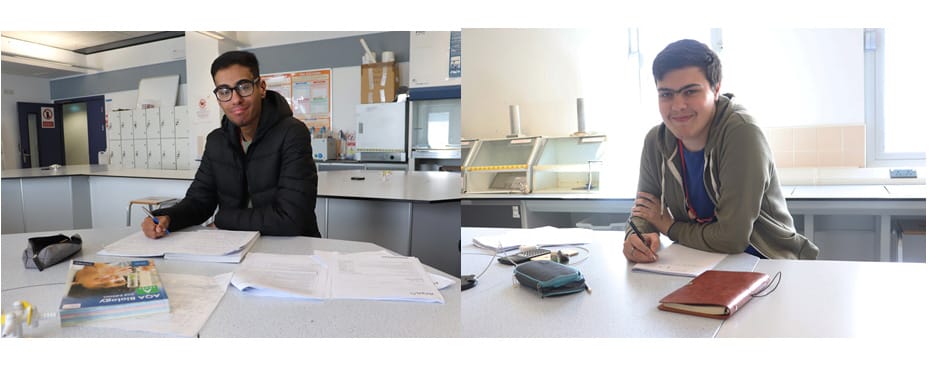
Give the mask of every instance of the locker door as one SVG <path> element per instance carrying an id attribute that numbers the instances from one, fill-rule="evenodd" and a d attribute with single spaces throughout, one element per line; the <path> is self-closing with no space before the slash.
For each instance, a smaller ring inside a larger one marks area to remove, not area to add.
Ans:
<path id="1" fill-rule="evenodd" d="M 175 143 L 176 163 L 176 169 L 182 169 L 186 170 L 192 168 L 191 156 L 191 152 L 189 148 L 189 138 L 177 138 Z"/>
<path id="2" fill-rule="evenodd" d="M 107 115 L 107 119 L 106 130 L 107 141 L 111 142 L 115 141 L 119 141 L 121 137 L 121 112 L 112 112 Z"/>
<path id="3" fill-rule="evenodd" d="M 157 138 L 153 139 L 147 139 L 147 168 L 154 169 L 161 169 L 162 167 L 161 161 L 162 157 L 161 144 L 161 140 Z"/>
<path id="4" fill-rule="evenodd" d="M 161 141 L 161 163 L 162 169 L 176 169 L 176 160 L 175 139 L 171 138 L 163 138 Z"/>
<path id="5" fill-rule="evenodd" d="M 133 113 L 133 140 L 146 139 L 146 124 L 145 109 L 137 109 L 132 111 Z"/>
<path id="6" fill-rule="evenodd" d="M 134 164 L 136 168 L 147 168 L 148 153 L 147 146 L 147 139 L 133 139 L 135 159 Z"/>
<path id="7" fill-rule="evenodd" d="M 135 159 L 134 140 L 121 140 L 122 159 L 122 163 L 124 168 L 135 168 Z"/>
<path id="8" fill-rule="evenodd" d="M 167 139 L 174 138 L 175 126 L 175 114 L 174 116 L 175 108 L 173 107 L 161 107 L 160 110 L 160 136 L 158 136 L 164 140 Z"/>
<path id="9" fill-rule="evenodd" d="M 160 114 L 159 116 L 160 109 L 157 107 L 153 108 L 145 109 L 146 123 L 146 139 L 156 139 L 160 137 Z"/>
<path id="10" fill-rule="evenodd" d="M 187 106 L 176 106 L 175 109 L 175 138 L 186 138 L 190 136 L 190 124 L 188 120 L 187 113 Z"/>
<path id="11" fill-rule="evenodd" d="M 133 122 L 133 111 L 126 110 L 128 111 L 119 111 L 120 117 L 121 131 L 120 140 L 132 140 L 134 127 Z"/>
<path id="12" fill-rule="evenodd" d="M 114 141 L 109 141 L 109 145 L 108 150 L 110 154 L 110 164 L 116 166 L 123 166 L 122 157 L 123 157 L 121 141 L 119 140 L 112 140 Z"/>

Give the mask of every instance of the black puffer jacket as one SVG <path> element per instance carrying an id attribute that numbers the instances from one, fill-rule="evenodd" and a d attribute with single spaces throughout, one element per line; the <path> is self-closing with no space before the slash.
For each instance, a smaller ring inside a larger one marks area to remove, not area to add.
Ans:
<path id="1" fill-rule="evenodd" d="M 248 152 L 244 153 L 240 140 L 239 130 L 224 116 L 220 128 L 214 130 L 208 135 L 204 153 L 196 175 L 183 200 L 174 206 L 156 211 L 154 215 L 167 215 L 171 218 L 170 229 L 177 230 L 205 222 L 219 206 L 214 222 L 218 228 L 233 230 L 257 230 L 264 235 L 299 235 L 320 237 L 315 212 L 318 179 L 307 127 L 294 117 L 286 100 L 275 91 L 268 91 L 262 102 L 260 122 Z M 252 208 L 247 207 L 251 198 Z"/>

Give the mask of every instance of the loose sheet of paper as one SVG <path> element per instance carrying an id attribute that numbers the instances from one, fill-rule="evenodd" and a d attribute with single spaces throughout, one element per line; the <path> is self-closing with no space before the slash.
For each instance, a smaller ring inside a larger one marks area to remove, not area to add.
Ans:
<path id="1" fill-rule="evenodd" d="M 592 242 L 592 231 L 588 229 L 576 228 L 556 228 L 551 226 L 539 227 L 541 228 L 512 230 L 506 233 L 489 236 L 475 237 L 472 243 L 477 247 L 494 250 L 501 252 L 517 248 L 523 245 L 544 247 L 549 246 L 571 245 L 580 244 L 587 244 Z"/>
<path id="2" fill-rule="evenodd" d="M 674 243 L 662 249 L 657 253 L 658 257 L 657 261 L 650 263 L 638 263 L 633 266 L 632 270 L 637 271 L 642 271 L 681 276 L 695 277 L 705 271 L 713 268 L 727 256 L 726 254 L 709 252 L 691 248 L 680 244 Z"/>
<path id="3" fill-rule="evenodd" d="M 418 259 L 414 257 L 383 255 L 375 255 L 367 253 L 357 254 L 338 254 L 334 252 L 319 252 L 320 256 L 330 270 L 331 278 L 331 299 L 359 299 L 405 301 L 444 303 L 444 299 Z"/>
<path id="4" fill-rule="evenodd" d="M 316 256 L 274 254 L 254 252 L 247 256 L 236 271 L 231 282 L 237 289 L 254 295 L 282 297 L 295 297 L 322 300 L 329 297 L 329 280 L 326 267 Z"/>
<path id="5" fill-rule="evenodd" d="M 182 274 L 160 273 L 160 277 L 168 295 L 171 310 L 170 314 L 160 314 L 130 318 L 97 321 L 81 324 L 84 326 L 148 332 L 195 338 L 219 303 L 228 288 L 233 273 L 227 273 L 214 276 L 209 276 Z"/>

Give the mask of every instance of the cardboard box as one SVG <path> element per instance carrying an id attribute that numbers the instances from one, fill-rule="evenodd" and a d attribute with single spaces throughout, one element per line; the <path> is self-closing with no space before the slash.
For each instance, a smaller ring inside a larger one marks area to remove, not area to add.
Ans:
<path id="1" fill-rule="evenodd" d="M 360 103 L 364 104 L 392 102 L 396 101 L 396 95 L 400 80 L 397 65 L 393 62 L 382 63 L 366 64 L 361 65 L 361 98 Z"/>

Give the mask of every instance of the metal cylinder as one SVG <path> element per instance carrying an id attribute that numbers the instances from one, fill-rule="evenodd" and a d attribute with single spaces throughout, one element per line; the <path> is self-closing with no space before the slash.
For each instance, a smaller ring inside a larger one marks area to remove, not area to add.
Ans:
<path id="1" fill-rule="evenodd" d="M 516 137 L 521 136 L 520 125 L 520 114 L 518 105 L 510 105 L 510 122 L 511 136 Z"/>
<path id="2" fill-rule="evenodd" d="M 586 131 L 585 115 L 584 110 L 584 98 L 577 98 L 576 102 L 577 112 L 577 119 L 578 133 L 585 133 Z"/>

